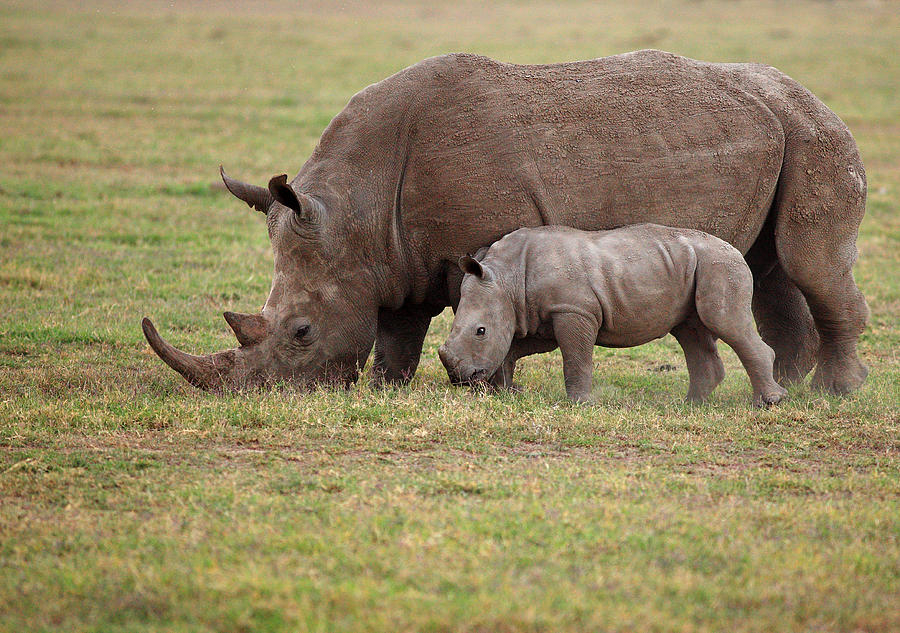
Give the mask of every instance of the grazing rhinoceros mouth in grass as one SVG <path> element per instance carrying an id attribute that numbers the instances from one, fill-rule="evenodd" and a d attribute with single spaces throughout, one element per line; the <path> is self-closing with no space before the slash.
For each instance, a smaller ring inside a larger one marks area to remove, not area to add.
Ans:
<path id="1" fill-rule="evenodd" d="M 816 385 L 840 394 L 860 386 L 868 372 L 855 351 L 869 311 L 850 271 L 857 255 L 855 243 L 866 200 L 865 172 L 855 143 L 844 123 L 811 93 L 776 69 L 762 65 L 705 63 L 650 49 L 583 62 L 521 67 L 467 54 L 444 55 L 421 62 L 359 92 L 325 130 L 315 151 L 292 182 L 280 175 L 261 188 L 222 176 L 232 194 L 265 214 L 275 260 L 274 280 L 261 315 L 225 314 L 241 347 L 207 356 L 190 356 L 166 344 L 147 320 L 143 330 L 155 351 L 190 382 L 201 388 L 218 389 L 286 382 L 300 384 L 353 381 L 374 347 L 373 373 L 376 381 L 405 382 L 414 375 L 430 318 L 459 301 L 458 259 L 520 227 L 554 224 L 595 231 L 644 221 L 707 231 L 729 242 L 744 253 L 754 275 L 754 312 L 763 339 L 776 351 L 775 376 L 782 382 L 800 381 L 817 362 Z"/>

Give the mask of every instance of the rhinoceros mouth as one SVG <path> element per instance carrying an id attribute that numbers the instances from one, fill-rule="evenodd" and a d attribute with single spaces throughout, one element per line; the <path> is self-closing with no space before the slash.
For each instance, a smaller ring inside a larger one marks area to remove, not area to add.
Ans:
<path id="1" fill-rule="evenodd" d="M 487 377 L 487 370 L 482 368 L 459 372 L 448 370 L 448 375 L 451 385 L 456 386 L 471 386 L 484 381 Z"/>

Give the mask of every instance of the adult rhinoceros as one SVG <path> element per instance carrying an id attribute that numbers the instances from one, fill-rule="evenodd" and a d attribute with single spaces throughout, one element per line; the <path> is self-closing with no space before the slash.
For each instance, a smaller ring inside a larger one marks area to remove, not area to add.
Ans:
<path id="1" fill-rule="evenodd" d="M 213 389 L 286 381 L 304 385 L 323 380 L 354 381 L 374 346 L 375 379 L 404 382 L 414 374 L 430 319 L 458 299 L 460 276 L 454 262 L 519 227 L 556 224 L 594 231 L 643 221 L 704 230 L 726 240 L 745 253 L 755 276 L 754 310 L 763 339 L 776 350 L 776 375 L 781 382 L 801 380 L 818 361 L 814 383 L 834 393 L 848 392 L 862 384 L 868 371 L 856 355 L 857 340 L 867 321 L 868 307 L 852 276 L 858 228 L 865 210 L 866 179 L 856 144 L 844 123 L 810 92 L 778 70 L 763 65 L 704 63 L 652 49 L 588 61 L 547 65 L 513 65 L 466 53 L 429 58 L 359 92 L 328 126 L 309 160 L 292 181 L 278 175 L 264 189 L 222 176 L 232 194 L 264 213 L 274 253 L 274 280 L 261 315 L 224 313 L 241 346 L 208 356 L 187 355 L 163 341 L 147 318 L 143 333 L 159 356 L 195 386 Z"/>

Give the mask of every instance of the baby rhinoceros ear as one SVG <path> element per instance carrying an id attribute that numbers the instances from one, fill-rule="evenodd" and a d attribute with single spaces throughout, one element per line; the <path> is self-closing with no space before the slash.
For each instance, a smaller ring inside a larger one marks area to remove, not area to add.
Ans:
<path id="1" fill-rule="evenodd" d="M 479 262 L 469 255 L 463 255 L 458 261 L 458 265 L 463 272 L 467 274 L 471 274 L 480 278 L 484 278 L 485 271 Z"/>

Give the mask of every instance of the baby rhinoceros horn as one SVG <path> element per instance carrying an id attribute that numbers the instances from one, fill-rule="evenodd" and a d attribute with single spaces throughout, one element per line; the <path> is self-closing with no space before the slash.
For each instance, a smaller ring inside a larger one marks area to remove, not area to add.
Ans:
<path id="1" fill-rule="evenodd" d="M 263 340 L 268 334 L 268 323 L 263 315 L 255 314 L 249 314 L 230 312 L 224 312 L 224 317 L 234 333 L 241 346 L 248 346 L 257 344 Z"/>

